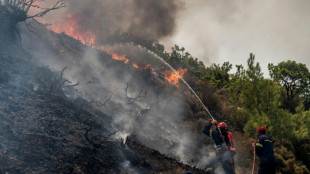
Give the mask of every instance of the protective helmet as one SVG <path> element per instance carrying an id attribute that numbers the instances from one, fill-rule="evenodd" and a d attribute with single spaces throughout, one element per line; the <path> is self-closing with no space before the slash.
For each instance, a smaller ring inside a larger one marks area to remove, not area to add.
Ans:
<path id="1" fill-rule="evenodd" d="M 225 129 L 226 131 L 227 127 L 225 123 L 225 122 L 222 122 L 218 124 L 218 127 L 222 129 Z"/>
<path id="2" fill-rule="evenodd" d="M 257 130 L 259 134 L 265 134 L 266 132 L 266 128 L 264 127 L 259 127 Z"/>

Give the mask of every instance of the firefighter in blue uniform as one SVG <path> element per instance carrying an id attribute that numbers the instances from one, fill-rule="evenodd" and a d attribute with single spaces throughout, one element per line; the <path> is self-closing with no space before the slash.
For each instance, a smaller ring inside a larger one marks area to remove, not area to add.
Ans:
<path id="1" fill-rule="evenodd" d="M 234 155 L 236 154 L 235 147 L 234 147 L 232 134 L 231 132 L 227 130 L 227 125 L 223 122 L 222 122 L 218 124 L 216 120 L 210 120 L 210 121 L 206 126 L 203 131 L 205 135 L 212 137 L 215 143 L 216 149 L 216 157 L 212 162 L 212 166 L 216 166 L 216 163 L 221 163 L 222 166 L 225 172 L 225 174 L 234 174 L 235 172 Z M 215 131 L 211 130 L 212 125 L 213 125 L 217 126 Z"/>
<path id="2" fill-rule="evenodd" d="M 266 135 L 266 128 L 262 127 L 259 127 L 258 130 L 258 134 L 259 136 L 255 145 L 255 150 L 256 154 L 260 159 L 260 164 L 258 174 L 276 174 L 275 165 L 276 167 L 276 160 L 273 149 L 273 140 L 267 136 Z"/>

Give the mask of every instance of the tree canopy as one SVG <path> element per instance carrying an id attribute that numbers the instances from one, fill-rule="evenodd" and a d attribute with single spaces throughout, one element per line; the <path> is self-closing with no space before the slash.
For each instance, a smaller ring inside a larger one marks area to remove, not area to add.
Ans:
<path id="1" fill-rule="evenodd" d="M 284 104 L 284 108 L 289 109 L 290 111 L 295 113 L 295 109 L 298 105 L 299 97 L 306 99 L 304 100 L 308 100 L 310 84 L 310 74 L 305 64 L 297 63 L 294 61 L 290 61 L 290 60 L 285 62 L 281 62 L 277 65 L 270 64 L 269 63 L 268 68 L 270 72 L 270 76 L 277 82 L 283 86 L 285 90 L 285 92 L 284 97 L 285 95 Z"/>

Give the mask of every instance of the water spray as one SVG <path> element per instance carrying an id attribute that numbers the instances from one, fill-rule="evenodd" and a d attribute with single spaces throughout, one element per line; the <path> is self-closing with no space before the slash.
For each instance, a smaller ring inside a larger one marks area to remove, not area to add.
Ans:
<path id="1" fill-rule="evenodd" d="M 145 47 L 141 47 L 143 48 L 149 52 L 150 54 L 154 55 L 154 57 L 161 61 L 175 73 L 190 90 L 195 96 L 201 104 L 202 105 L 204 109 L 208 114 L 211 118 L 212 120 L 216 120 L 214 118 L 207 107 L 206 107 L 202 101 L 196 93 L 191 87 L 179 74 L 173 67 L 162 58 L 153 52 L 149 50 L 144 48 Z M 226 144 L 222 133 L 219 127 L 216 126 L 220 134 L 223 141 L 224 144 L 225 142 L 227 152 L 229 152 L 229 148 L 227 144 Z M 235 167 L 232 159 L 230 155 L 229 154 L 230 161 L 232 165 L 233 169 L 235 169 Z M 142 46 L 137 46 L 140 47 Z"/>
<path id="2" fill-rule="evenodd" d="M 196 93 L 191 87 L 179 74 L 173 67 L 162 58 L 153 52 L 149 50 L 142 47 L 143 48 L 146 50 L 156 58 L 160 60 L 161 61 L 175 73 L 190 90 L 195 96 L 201 104 L 202 105 L 204 109 L 208 114 L 211 118 L 213 120 L 215 120 L 211 113 L 210 114 L 209 110 L 204 104 L 201 99 L 200 99 Z M 142 46 L 138 46 L 140 47 Z"/>

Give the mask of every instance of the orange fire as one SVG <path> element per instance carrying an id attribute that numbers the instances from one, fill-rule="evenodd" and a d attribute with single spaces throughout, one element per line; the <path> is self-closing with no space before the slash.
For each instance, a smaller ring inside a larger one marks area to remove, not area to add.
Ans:
<path id="1" fill-rule="evenodd" d="M 156 68 L 151 67 L 150 63 L 149 65 L 145 65 L 147 66 L 143 68 L 144 70 L 149 69 L 154 75 L 158 76 L 158 74 L 156 70 L 154 69 Z"/>
<path id="2" fill-rule="evenodd" d="M 187 69 L 183 69 L 179 68 L 177 71 L 177 73 L 173 72 L 174 71 L 166 70 L 164 73 L 164 77 L 169 83 L 173 84 L 178 87 L 180 86 L 179 80 L 181 77 L 182 79 L 184 75 L 187 71 Z"/>
<path id="3" fill-rule="evenodd" d="M 139 69 L 139 66 L 137 64 L 133 64 L 133 67 L 137 69 Z"/>
<path id="4" fill-rule="evenodd" d="M 88 31 L 79 25 L 79 20 L 83 20 L 82 17 L 82 16 L 77 10 L 76 12 L 70 13 L 67 15 L 66 19 L 63 23 L 51 25 L 50 28 L 53 31 L 57 33 L 61 33 L 63 32 L 68 35 L 77 40 L 80 40 L 83 44 L 88 45 L 94 45 L 96 41 L 96 37 L 95 36 L 92 32 Z"/>
<path id="5" fill-rule="evenodd" d="M 113 53 L 112 56 L 113 59 L 121 61 L 125 63 L 126 64 L 130 63 L 129 62 L 129 59 L 126 58 L 126 55 L 119 55 L 115 53 Z"/>
<path id="6" fill-rule="evenodd" d="M 126 64 L 127 64 L 131 61 L 125 57 L 127 56 L 125 55 L 120 55 L 114 52 L 112 48 L 111 47 L 101 46 L 100 47 L 96 47 L 96 48 L 101 50 L 112 56 L 113 59 L 121 61 L 125 63 Z"/>

